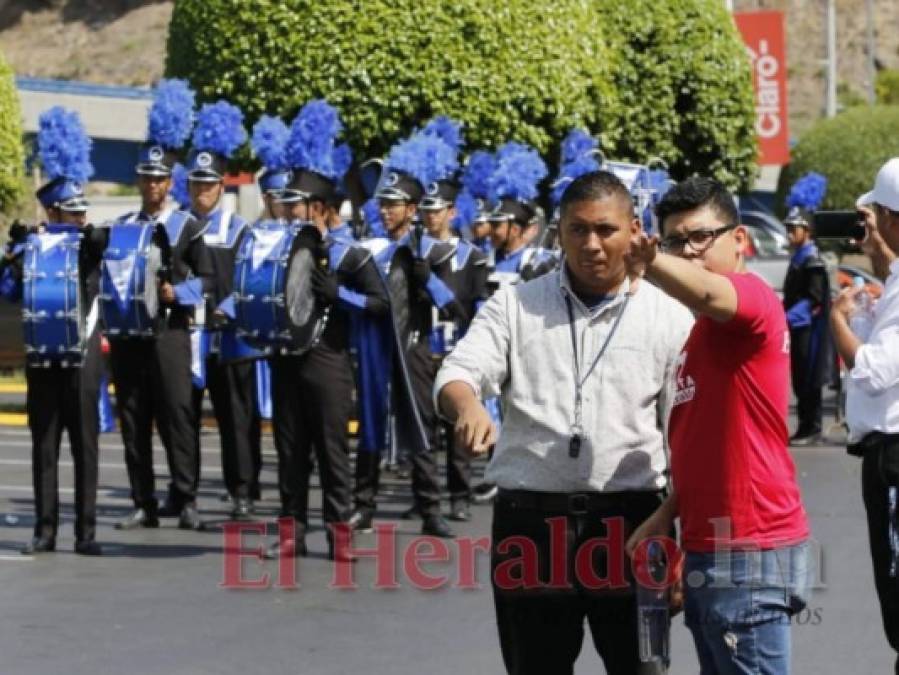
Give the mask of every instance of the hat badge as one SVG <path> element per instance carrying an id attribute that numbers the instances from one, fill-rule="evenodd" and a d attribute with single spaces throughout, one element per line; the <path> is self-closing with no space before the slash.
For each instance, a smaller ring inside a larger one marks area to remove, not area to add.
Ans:
<path id="1" fill-rule="evenodd" d="M 400 179 L 399 175 L 395 172 L 390 172 L 387 176 L 384 182 L 385 186 L 389 187 L 393 187 L 398 183 Z"/>
<path id="2" fill-rule="evenodd" d="M 164 152 L 162 148 L 158 145 L 150 148 L 148 152 L 148 156 L 150 160 L 154 162 L 161 162 L 164 156 Z"/>
<path id="3" fill-rule="evenodd" d="M 431 182 L 427 187 L 427 194 L 433 196 L 438 194 L 439 190 L 439 186 L 437 182 Z"/>
<path id="4" fill-rule="evenodd" d="M 72 185 L 72 191 L 74 195 L 83 195 L 83 185 L 79 182 L 72 182 L 71 187 Z"/>
<path id="5" fill-rule="evenodd" d="M 198 167 L 205 169 L 211 167 L 213 163 L 213 159 L 211 154 L 207 152 L 202 152 L 197 155 L 196 164 L 197 162 Z"/>

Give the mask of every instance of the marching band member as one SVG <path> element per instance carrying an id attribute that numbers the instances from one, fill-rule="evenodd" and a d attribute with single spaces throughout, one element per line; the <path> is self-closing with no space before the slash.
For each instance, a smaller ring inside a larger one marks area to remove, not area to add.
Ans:
<path id="1" fill-rule="evenodd" d="M 316 268 L 311 281 L 317 303 L 330 308 L 321 338 L 302 354 L 275 354 L 269 358 L 272 376 L 274 438 L 279 459 L 280 515 L 296 519 L 296 539 L 276 543 L 267 552 L 267 557 L 306 556 L 305 533 L 308 527 L 308 503 L 313 450 L 318 464 L 322 492 L 324 521 L 327 526 L 348 521 L 351 511 L 351 474 L 347 428 L 353 408 L 353 375 L 349 355 L 351 318 L 355 316 L 382 317 L 388 315 L 387 295 L 369 251 L 330 231 L 339 203 L 336 198 L 339 184 L 351 163 L 348 145 L 334 145 L 342 127 L 336 110 L 322 99 L 306 103 L 292 124 L 286 152 L 292 168 L 291 180 L 278 197 L 286 219 L 301 227 L 314 227 L 322 241 L 321 255 L 327 257 L 326 269 Z M 330 559 L 344 555 L 335 550 L 333 531 L 327 531 Z"/>
<path id="2" fill-rule="evenodd" d="M 433 358 L 433 374 L 437 371 L 442 360 L 451 350 L 456 341 L 464 334 L 480 303 L 486 299 L 487 257 L 474 245 L 453 234 L 452 227 L 457 218 L 457 200 L 460 208 L 468 207 L 463 219 L 466 224 L 476 219 L 481 209 L 469 192 L 460 193 L 461 184 L 453 173 L 439 178 L 430 184 L 419 206 L 426 232 L 436 240 L 450 244 L 453 248 L 452 257 L 434 270 L 448 285 L 465 310 L 465 315 L 453 317 L 440 315 L 440 311 L 435 311 L 430 341 Z M 468 452 L 454 443 L 451 424 L 441 423 L 446 450 L 447 486 L 451 500 L 450 519 L 464 521 L 470 520 L 469 505 L 471 498 L 471 461 Z M 454 140 L 461 133 L 456 128 L 453 134 L 444 134 L 443 138 L 458 149 L 462 139 Z M 438 124 L 447 125 L 445 118 L 438 118 L 425 127 L 425 131 Z"/>
<path id="3" fill-rule="evenodd" d="M 495 169 L 495 158 L 492 153 L 482 150 L 471 153 L 462 172 L 462 184 L 465 190 L 475 201 L 477 212 L 468 224 L 472 243 L 480 249 L 486 256 L 493 249 L 490 237 L 490 225 L 488 216 L 490 211 L 489 202 L 490 193 L 489 180 Z"/>
<path id="4" fill-rule="evenodd" d="M 432 269 L 452 258 L 452 247 L 424 235 L 413 223 L 426 186 L 438 178 L 450 175 L 459 168 L 455 150 L 434 134 L 420 132 L 394 146 L 386 161 L 383 175 L 375 196 L 380 203 L 380 216 L 387 233 L 387 239 L 370 243 L 376 249 L 375 258 L 390 287 L 391 270 L 401 268 L 404 257 L 413 259 L 407 270 L 410 284 L 401 284 L 402 293 L 391 298 L 395 335 L 399 342 L 390 373 L 393 383 L 390 415 L 397 423 L 393 440 L 401 450 L 408 452 L 412 470 L 412 488 L 417 512 L 423 516 L 422 533 L 442 537 L 452 536 L 452 531 L 440 512 L 440 492 L 433 443 L 436 416 L 429 393 L 434 371 L 429 344 L 433 306 L 453 316 L 465 316 L 465 310 L 452 291 Z M 359 449 L 356 467 L 355 510 L 350 522 L 357 531 L 370 531 L 379 481 L 381 447 Z"/>
<path id="5" fill-rule="evenodd" d="M 87 201 L 84 196 L 83 184 L 93 173 L 90 157 L 91 144 L 76 113 L 55 106 L 40 116 L 37 145 L 43 168 L 50 180 L 35 193 L 47 214 L 47 221 L 39 230 L 43 236 L 38 238 L 32 229 L 20 228 L 11 234 L 12 255 L 19 256 L 31 245 L 46 251 L 65 244 L 66 235 L 80 233 L 77 274 L 82 306 L 87 308 L 84 333 L 84 349 L 79 366 L 41 352 L 36 344 L 26 363 L 27 398 L 26 406 L 32 439 L 32 459 L 35 512 L 34 538 L 21 550 L 26 555 L 55 551 L 58 526 L 58 462 L 62 431 L 67 431 L 73 457 L 75 482 L 75 552 L 84 555 L 102 555 L 102 547 L 95 541 L 98 468 L 98 400 L 101 375 L 100 333 L 98 329 L 96 300 L 99 283 L 98 269 L 105 242 L 105 231 L 86 224 Z M 3 294 L 10 300 L 20 300 L 28 276 L 17 256 L 4 272 Z M 53 271 L 35 270 L 45 277 Z"/>
<path id="6" fill-rule="evenodd" d="M 247 139 L 241 111 L 224 100 L 200 108 L 192 140 L 193 147 L 186 164 L 192 212 L 204 227 L 203 239 L 210 253 L 215 281 L 214 290 L 207 295 L 205 307 L 205 326 L 199 363 L 203 377 L 196 377 L 193 398 L 195 419 L 200 420 L 204 390 L 209 390 L 221 440 L 222 466 L 225 485 L 233 500 L 232 519 L 250 519 L 253 513 L 252 491 L 254 471 L 251 436 L 255 398 L 255 366 L 248 360 L 237 360 L 243 345 L 227 322 L 233 318 L 232 288 L 235 256 L 247 226 L 245 221 L 223 204 L 225 163 Z M 194 509 L 177 501 L 168 504 L 165 515 L 181 515 L 183 521 L 189 517 L 197 527 L 203 526 Z M 199 448 L 199 432 L 194 441 Z"/>
<path id="7" fill-rule="evenodd" d="M 141 148 L 136 170 L 141 201 L 141 210 L 120 216 L 114 226 L 142 226 L 152 222 L 157 225 L 153 239 L 166 256 L 167 278 L 159 283 L 160 312 L 156 320 L 156 334 L 151 337 L 109 334 L 112 372 L 134 510 L 115 526 L 119 529 L 158 526 L 158 507 L 153 466 L 152 437 L 154 421 L 166 452 L 170 471 L 169 501 L 192 506 L 196 500 L 200 464 L 195 441 L 197 430 L 192 404 L 190 327 L 195 305 L 202 301 L 202 290 L 212 288 L 211 261 L 202 238 L 202 227 L 191 214 L 166 205 L 176 155 L 189 138 L 193 122 L 194 94 L 182 80 L 160 81 L 149 114 L 148 140 Z M 179 525 L 194 528 L 194 517 L 189 513 Z"/>

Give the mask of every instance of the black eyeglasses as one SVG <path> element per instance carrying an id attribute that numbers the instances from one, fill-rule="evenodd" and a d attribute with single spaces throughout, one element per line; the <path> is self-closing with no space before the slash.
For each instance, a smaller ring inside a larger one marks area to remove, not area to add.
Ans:
<path id="1" fill-rule="evenodd" d="M 696 254 L 701 254 L 708 250 L 717 238 L 727 232 L 736 228 L 737 224 L 732 224 L 713 229 L 699 229 L 688 232 L 686 236 L 668 236 L 661 240 L 660 247 L 663 252 L 677 255 L 683 252 L 687 246 Z"/>

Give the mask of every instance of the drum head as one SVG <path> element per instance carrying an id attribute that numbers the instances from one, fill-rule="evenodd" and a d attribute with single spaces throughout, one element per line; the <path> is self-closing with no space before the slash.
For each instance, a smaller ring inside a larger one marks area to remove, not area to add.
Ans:
<path id="1" fill-rule="evenodd" d="M 390 302 L 394 321 L 395 329 L 403 344 L 408 344 L 411 327 L 411 272 L 413 260 L 411 251 L 405 247 L 399 247 L 390 262 L 387 274 L 387 283 Z"/>
<path id="2" fill-rule="evenodd" d="M 324 312 L 317 302 L 311 286 L 312 273 L 319 263 L 315 254 L 321 238 L 316 229 L 314 235 L 306 231 L 311 228 L 305 228 L 296 237 L 287 267 L 284 293 L 285 307 L 293 348 L 301 351 L 310 348 L 319 336 L 323 328 Z"/>

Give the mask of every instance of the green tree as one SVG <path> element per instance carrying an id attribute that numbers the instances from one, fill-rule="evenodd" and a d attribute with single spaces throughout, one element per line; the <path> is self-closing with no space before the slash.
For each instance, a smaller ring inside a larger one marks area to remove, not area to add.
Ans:
<path id="1" fill-rule="evenodd" d="M 348 139 L 358 151 L 371 155 L 385 153 L 398 138 L 434 114 L 448 114 L 464 122 L 470 146 L 495 146 L 513 137 L 545 151 L 573 125 L 597 130 L 614 117 L 615 104 L 610 83 L 610 55 L 599 30 L 584 32 L 581 27 L 594 25 L 590 6 L 581 0 L 484 2 L 480 0 L 370 0 L 315 2 L 308 0 L 180 0 L 175 7 L 169 33 L 167 75 L 188 78 L 204 101 L 222 96 L 241 107 L 252 121 L 264 112 L 290 117 L 310 98 L 325 97 L 341 111 Z"/>
<path id="2" fill-rule="evenodd" d="M 713 175 L 733 189 L 747 188 L 754 176 L 756 164 L 755 118 L 751 71 L 746 49 L 723 3 L 718 0 L 594 0 L 617 56 L 614 81 L 622 106 L 614 136 L 614 148 L 620 154 L 639 162 L 656 155 L 667 161 L 674 175 L 681 178 L 697 173 Z"/>
<path id="3" fill-rule="evenodd" d="M 883 69 L 876 74 L 875 87 L 877 102 L 886 105 L 894 105 L 899 104 L 899 70 L 895 69 Z"/>
<path id="4" fill-rule="evenodd" d="M 805 173 L 816 170 L 828 179 L 828 187 L 822 209 L 852 209 L 858 197 L 869 190 L 880 166 L 892 157 L 899 156 L 899 106 L 860 106 L 848 110 L 832 118 L 819 121 L 808 130 L 793 149 L 791 164 L 782 171 L 778 187 L 777 206 L 783 210 L 785 196 L 794 182 Z"/>
<path id="5" fill-rule="evenodd" d="M 8 213 L 16 207 L 23 194 L 24 176 L 24 154 L 20 107 L 13 72 L 0 53 L 0 214 Z"/>
<path id="6" fill-rule="evenodd" d="M 640 161 L 656 155 L 667 161 L 677 177 L 709 172 L 733 187 L 747 186 L 754 172 L 755 156 L 751 79 L 745 48 L 720 0 L 508 0 L 499 3 L 480 0 L 330 0 L 177 0 L 169 30 L 167 75 L 188 78 L 204 101 L 224 96 L 244 109 L 251 123 L 264 112 L 289 118 L 308 99 L 324 96 L 341 110 L 349 140 L 360 155 L 375 156 L 384 153 L 398 139 L 434 114 L 448 114 L 465 122 L 469 147 L 492 147 L 511 139 L 532 143 L 551 161 L 557 159 L 559 141 L 575 125 L 599 135 L 609 156 Z"/>

